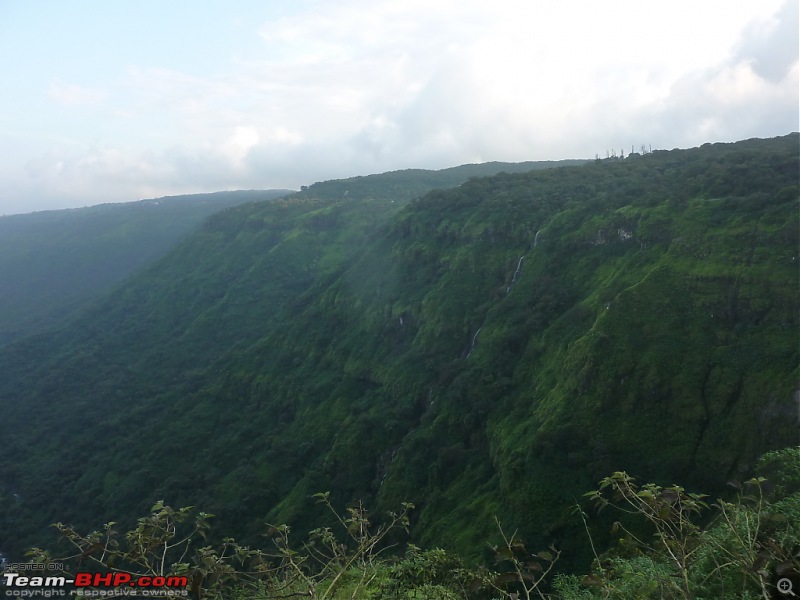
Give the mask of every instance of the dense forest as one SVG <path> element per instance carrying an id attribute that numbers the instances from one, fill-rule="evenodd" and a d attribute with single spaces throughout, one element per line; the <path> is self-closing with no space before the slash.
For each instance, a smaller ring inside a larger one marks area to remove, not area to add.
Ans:
<path id="1" fill-rule="evenodd" d="M 223 209 L 247 203 L 267 201 L 293 193 L 289 190 L 249 190 L 177 196 L 64 210 L 55 210 L 0 217 L 0 334 L 0 345 L 36 332 L 58 327 L 140 268 L 164 254 L 211 215 Z M 331 199 L 347 197 L 351 188 L 354 197 L 379 197 L 393 200 L 402 204 L 433 189 L 457 186 L 471 177 L 493 175 L 499 172 L 518 172 L 584 162 L 575 160 L 513 163 L 497 162 L 467 165 L 434 171 L 415 169 L 316 183 L 297 196 L 309 195 Z"/>
<path id="2" fill-rule="evenodd" d="M 558 547 L 560 571 L 586 573 L 592 558 L 575 502 L 611 473 L 625 471 L 661 487 L 677 483 L 722 496 L 727 481 L 748 477 L 760 455 L 798 442 L 798 134 L 778 138 L 719 144 L 469 179 L 451 189 L 419 190 L 369 177 L 316 184 L 283 199 L 237 206 L 215 214 L 195 233 L 63 326 L 0 347 L 0 435 L 4 441 L 0 464 L 0 549 L 12 554 L 53 542 L 46 525 L 60 520 L 84 531 L 108 520 L 131 522 L 160 500 L 215 513 L 215 529 L 246 544 L 260 543 L 265 521 L 308 532 L 330 514 L 313 496 L 325 491 L 332 506 L 363 500 L 380 514 L 408 501 L 412 543 L 458 554 L 469 564 L 492 560 L 486 541 L 497 535 L 497 520 L 537 547 Z M 606 523 L 590 525 L 598 543 L 610 542 Z"/>

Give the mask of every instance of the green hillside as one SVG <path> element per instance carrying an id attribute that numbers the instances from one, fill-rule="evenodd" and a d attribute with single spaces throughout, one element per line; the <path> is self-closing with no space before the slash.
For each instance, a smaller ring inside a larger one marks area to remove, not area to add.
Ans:
<path id="1" fill-rule="evenodd" d="M 708 490 L 751 466 L 760 453 L 797 442 L 798 316 L 798 136 L 723 144 L 470 180 L 452 190 L 436 190 L 402 207 L 405 191 L 360 190 L 371 178 L 317 184 L 288 199 L 227 209 L 69 326 L 0 348 L 0 435 L 4 445 L 0 460 L 0 547 L 10 553 L 45 538 L 45 525 L 58 519 L 86 527 L 143 514 L 162 497 L 174 506 L 194 505 L 217 515 L 217 529 L 244 541 L 258 541 L 265 520 L 290 523 L 300 530 L 320 521 L 311 493 L 330 490 L 337 505 L 360 497 L 386 509 L 406 500 L 415 503 L 414 540 L 480 559 L 496 515 L 529 539 L 556 544 L 579 559 L 574 501 L 613 469 L 665 484 L 681 481 Z"/>
<path id="2" fill-rule="evenodd" d="M 147 263 L 162 255 L 186 235 L 195 230 L 211 214 L 236 205 L 269 200 L 289 194 L 290 190 L 251 190 L 187 195 L 64 210 L 58 210 L 0 217 L 0 345 L 58 326 Z M 455 187 L 471 177 L 493 175 L 502 171 L 512 173 L 586 162 L 577 160 L 511 163 L 495 162 L 460 166 L 439 170 L 413 169 L 316 183 L 297 195 L 336 199 L 348 198 L 352 188 L 353 198 L 383 198 L 401 205 L 436 188 Z"/>
<path id="3" fill-rule="evenodd" d="M 288 189 L 188 195 L 74 209 L 49 211 L 0 217 L 0 345 L 55 326 L 93 299 L 99 297 L 138 268 L 165 252 L 214 212 L 242 203 L 271 199 L 291 193 Z"/>

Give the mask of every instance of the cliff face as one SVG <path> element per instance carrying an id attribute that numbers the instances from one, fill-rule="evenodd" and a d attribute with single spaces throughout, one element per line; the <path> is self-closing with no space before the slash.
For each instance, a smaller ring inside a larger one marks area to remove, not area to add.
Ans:
<path id="1" fill-rule="evenodd" d="M 569 518 L 576 497 L 613 469 L 666 483 L 720 484 L 765 450 L 795 444 L 797 432 L 798 136 L 794 135 L 540 171 L 475 179 L 448 191 L 434 191 L 402 208 L 391 194 L 358 194 L 358 181 L 348 182 L 348 196 L 327 197 L 312 186 L 294 198 L 232 209 L 216 215 L 196 234 L 67 328 L 9 346 L 0 357 L 3 505 L 12 506 L 0 523 L 20 544 L 33 539 L 42 525 L 57 520 L 91 523 L 142 513 L 157 498 L 175 505 L 191 504 L 218 515 L 218 529 L 238 538 L 256 540 L 264 520 L 289 522 L 300 528 L 317 519 L 311 493 L 330 489 L 338 502 L 361 498 L 389 507 L 406 500 L 417 504 L 415 534 L 421 543 L 449 546 L 476 557 L 497 515 L 526 535 L 570 546 L 576 534 Z"/>

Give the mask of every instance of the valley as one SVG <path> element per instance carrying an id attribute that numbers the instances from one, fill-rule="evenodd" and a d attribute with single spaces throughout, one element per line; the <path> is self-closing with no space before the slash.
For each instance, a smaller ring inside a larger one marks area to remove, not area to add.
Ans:
<path id="1" fill-rule="evenodd" d="M 643 480 L 720 492 L 726 481 L 750 472 L 761 453 L 797 444 L 798 314 L 798 135 L 780 138 L 747 141 L 470 177 L 445 189 L 416 189 L 391 174 L 316 184 L 283 198 L 234 206 L 210 216 L 200 228 L 59 327 L 15 340 L 0 349 L 1 531 L 0 547 L 11 556 L 48 540 L 47 524 L 62 520 L 83 529 L 144 514 L 158 500 L 214 513 L 215 529 L 246 543 L 257 544 L 265 521 L 308 530 L 325 517 L 311 495 L 328 490 L 337 506 L 361 499 L 379 511 L 412 501 L 412 543 L 444 549 L 483 562 L 496 517 L 537 544 L 561 547 L 563 568 L 580 572 L 590 562 L 582 523 L 573 517 L 574 502 L 610 472 L 624 470 Z"/>

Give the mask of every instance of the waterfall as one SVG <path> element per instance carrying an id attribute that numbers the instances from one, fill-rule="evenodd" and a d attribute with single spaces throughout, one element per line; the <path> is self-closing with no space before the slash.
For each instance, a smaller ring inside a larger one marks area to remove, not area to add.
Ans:
<path id="1" fill-rule="evenodd" d="M 513 285 L 518 279 L 524 257 L 524 255 L 519 258 L 518 264 L 513 277 L 512 280 L 511 285 Z"/>
<path id="2" fill-rule="evenodd" d="M 472 340 L 470 349 L 465 358 L 469 358 L 476 345 L 477 339 L 480 332 L 482 328 L 479 328 L 475 333 Z"/>
<path id="3" fill-rule="evenodd" d="M 507 295 L 511 289 L 518 279 L 524 257 L 524 255 L 519 258 L 517 267 L 511 282 L 507 289 Z"/>
<path id="4" fill-rule="evenodd" d="M 536 247 L 538 243 L 539 236 L 541 232 L 541 229 L 537 231 L 535 235 L 533 244 L 533 248 L 537 248 Z"/>

